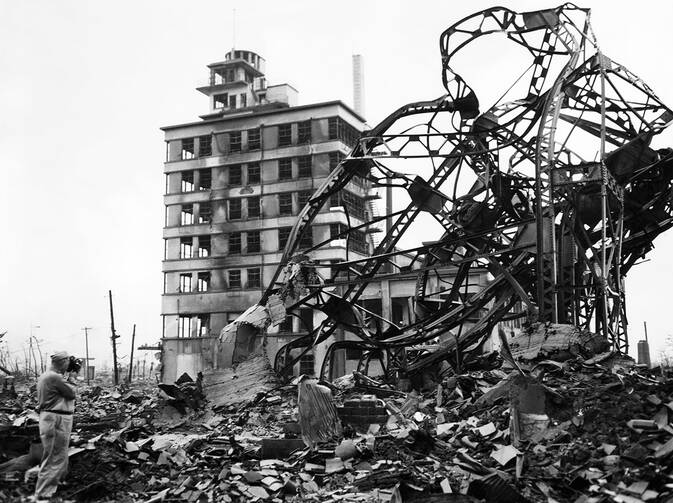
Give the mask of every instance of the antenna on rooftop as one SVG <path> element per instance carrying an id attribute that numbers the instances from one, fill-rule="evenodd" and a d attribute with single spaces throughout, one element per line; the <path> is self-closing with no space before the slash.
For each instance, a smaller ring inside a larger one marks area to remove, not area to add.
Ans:
<path id="1" fill-rule="evenodd" d="M 232 50 L 234 50 L 236 45 L 236 9 L 234 8 L 231 10 L 233 11 L 232 20 Z"/>

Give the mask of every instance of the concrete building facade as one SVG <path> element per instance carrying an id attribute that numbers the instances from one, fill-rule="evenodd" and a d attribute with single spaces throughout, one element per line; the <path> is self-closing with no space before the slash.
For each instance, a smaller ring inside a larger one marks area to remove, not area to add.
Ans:
<path id="1" fill-rule="evenodd" d="M 165 206 L 162 313 L 162 346 L 163 380 L 170 381 L 185 371 L 192 373 L 223 364 L 220 350 L 214 342 L 221 329 L 259 299 L 278 265 L 290 231 L 302 207 L 342 158 L 348 154 L 364 126 L 364 119 L 340 101 L 297 106 L 297 92 L 290 84 L 268 85 L 264 72 L 264 59 L 252 51 L 232 50 L 223 61 L 208 65 L 208 84 L 196 89 L 207 97 L 209 110 L 199 121 L 163 127 L 166 145 L 164 202 Z M 352 221 L 363 223 L 371 216 L 366 182 L 355 180 L 325 207 L 312 226 L 312 235 L 307 236 L 305 246 L 324 241 L 340 225 L 346 225 L 346 208 Z M 325 263 L 345 259 L 345 242 L 327 250 L 322 249 L 316 259 Z M 370 236 L 362 233 L 361 239 L 351 240 L 351 254 L 368 254 L 372 244 Z M 299 328 L 296 320 L 281 327 L 275 347 L 296 336 Z"/>

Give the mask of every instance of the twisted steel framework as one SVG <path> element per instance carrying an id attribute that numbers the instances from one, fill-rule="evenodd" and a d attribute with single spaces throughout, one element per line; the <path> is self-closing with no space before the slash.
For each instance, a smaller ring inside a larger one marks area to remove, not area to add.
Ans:
<path id="1" fill-rule="evenodd" d="M 318 327 L 281 348 L 275 362 L 278 370 L 289 369 L 311 348 L 342 328 L 358 336 L 359 341 L 340 341 L 331 345 L 321 368 L 325 373 L 334 350 L 351 346 L 364 351 L 363 361 L 386 352 L 385 370 L 416 370 L 431 362 L 478 346 L 500 320 L 536 313 L 541 320 L 573 324 L 604 334 L 620 352 L 628 350 L 623 279 L 632 266 L 652 248 L 653 238 L 673 225 L 673 151 L 650 148 L 651 139 L 671 123 L 673 115 L 641 79 L 600 52 L 589 22 L 589 10 L 566 4 L 554 9 L 524 13 L 497 7 L 474 13 L 447 29 L 440 37 L 443 85 L 448 93 L 436 100 L 412 103 L 398 109 L 370 131 L 364 132 L 350 155 L 340 163 L 302 211 L 285 248 L 282 263 L 260 303 L 264 306 L 272 295 L 281 295 L 289 315 L 309 306 L 328 315 Z M 485 112 L 479 112 L 479 100 L 472 87 L 452 68 L 455 56 L 478 38 L 498 33 L 524 48 L 532 63 L 516 81 L 524 95 L 512 98 L 510 90 Z M 409 201 L 405 208 L 363 222 L 349 215 L 349 228 L 297 255 L 303 233 L 332 196 L 356 177 L 364 178 L 373 186 L 397 194 L 395 201 Z M 352 240 L 352 234 L 385 226 L 385 234 L 368 256 L 352 252 L 348 261 L 331 267 L 330 277 L 311 280 L 301 295 L 288 294 L 288 285 L 279 280 L 288 267 L 299 263 L 310 269 L 312 252 L 331 246 L 334 239 Z M 415 321 L 404 327 L 382 318 L 356 304 L 370 281 L 398 277 L 401 272 L 417 275 Z M 434 339 L 456 329 L 458 334 L 440 349 L 413 362 L 406 359 L 404 348 Z M 432 241 L 404 246 L 404 235 L 428 235 L 429 227 L 420 214 L 430 214 L 440 232 Z M 494 279 L 480 289 L 470 284 L 470 271 L 487 269 Z M 471 328 L 463 330 L 465 320 L 479 318 Z M 367 318 L 384 322 L 372 330 Z M 511 312 L 519 301 L 527 311 Z"/>

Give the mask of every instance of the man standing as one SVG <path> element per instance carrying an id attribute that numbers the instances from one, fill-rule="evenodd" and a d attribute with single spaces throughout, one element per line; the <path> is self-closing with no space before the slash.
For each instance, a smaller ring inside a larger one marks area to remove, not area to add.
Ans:
<path id="1" fill-rule="evenodd" d="M 56 492 L 59 481 L 64 478 L 67 472 L 68 460 L 68 450 L 73 419 L 75 393 L 74 388 L 69 384 L 75 384 L 69 375 L 67 383 L 63 376 L 69 365 L 70 356 L 65 352 L 60 350 L 51 356 L 51 368 L 40 376 L 37 383 L 37 391 L 40 435 L 43 447 L 43 454 L 35 491 L 35 499 L 50 498 Z"/>

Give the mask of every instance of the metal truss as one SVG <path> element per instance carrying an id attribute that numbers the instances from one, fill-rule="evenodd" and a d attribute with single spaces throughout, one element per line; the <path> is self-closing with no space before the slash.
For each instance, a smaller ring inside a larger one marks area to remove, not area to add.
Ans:
<path id="1" fill-rule="evenodd" d="M 288 369 L 316 345 L 334 336 L 322 363 L 322 374 L 327 377 L 335 350 L 347 348 L 362 350 L 361 371 L 372 359 L 380 361 L 386 373 L 413 372 L 434 361 L 450 358 L 458 365 L 462 355 L 479 346 L 501 320 L 527 316 L 545 321 L 569 323 L 604 334 L 618 351 L 628 351 L 623 281 L 629 269 L 651 249 L 653 239 L 673 225 L 673 151 L 651 147 L 652 139 L 672 122 L 673 114 L 639 77 L 601 53 L 589 24 L 590 11 L 567 3 L 557 8 L 522 14 L 499 6 L 473 14 L 447 29 L 440 37 L 444 97 L 404 105 L 362 136 L 350 155 L 340 163 L 303 209 L 288 241 L 280 266 L 260 305 L 279 297 L 291 316 L 304 307 L 322 312 L 324 322 L 280 349 L 275 364 L 278 370 Z M 482 112 L 475 89 L 453 68 L 455 59 L 478 39 L 498 34 L 524 49 L 530 64 L 503 96 Z M 302 249 L 302 237 L 336 193 L 357 181 L 391 196 L 396 206 L 388 215 L 376 216 L 375 208 L 357 217 L 345 209 L 346 224 L 324 241 Z M 407 324 L 394 322 L 390 313 L 377 314 L 367 309 L 361 298 L 372 282 L 402 277 L 416 279 L 414 314 Z M 345 246 L 348 260 L 337 264 L 320 263 L 324 251 Z M 293 267 L 311 271 L 300 289 L 284 279 Z M 418 351 L 419 344 L 438 342 L 432 351 Z M 365 235 L 367 251 L 353 245 Z M 477 274 L 488 274 L 488 282 L 474 283 Z M 358 340 L 342 341 L 344 331 L 356 336 Z"/>

